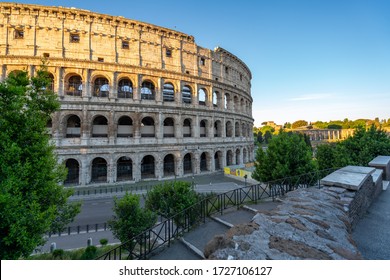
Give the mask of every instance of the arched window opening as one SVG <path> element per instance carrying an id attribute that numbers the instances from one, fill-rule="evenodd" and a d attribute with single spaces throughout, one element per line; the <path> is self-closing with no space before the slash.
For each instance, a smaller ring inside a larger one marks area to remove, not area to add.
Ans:
<path id="1" fill-rule="evenodd" d="M 170 83 L 165 83 L 163 87 L 163 101 L 166 102 L 173 102 L 175 99 L 174 93 L 175 95 L 174 86 Z"/>
<path id="2" fill-rule="evenodd" d="M 146 100 L 155 100 L 155 87 L 153 83 L 149 81 L 144 81 L 141 86 L 141 99 Z"/>
<path id="3" fill-rule="evenodd" d="M 133 85 L 130 79 L 126 78 L 122 79 L 121 79 L 118 84 L 118 98 L 128 98 L 132 99 L 133 97 Z"/>
<path id="4" fill-rule="evenodd" d="M 214 124 L 214 137 L 222 137 L 222 126 L 220 121 L 216 121 Z"/>
<path id="5" fill-rule="evenodd" d="M 79 96 L 79 98 L 82 94 L 83 88 L 82 82 L 82 78 L 78 75 L 72 75 L 65 84 L 65 94 L 69 96 Z"/>
<path id="6" fill-rule="evenodd" d="M 248 160 L 247 156 L 248 156 L 246 148 L 244 148 L 243 151 L 243 162 L 244 164 L 248 162 Z"/>
<path id="7" fill-rule="evenodd" d="M 216 108 L 217 108 L 219 104 L 218 105 L 219 93 L 218 91 L 214 91 L 213 94 L 213 107 Z"/>
<path id="8" fill-rule="evenodd" d="M 107 182 L 107 163 L 105 159 L 101 158 L 95 158 L 92 162 L 92 174 L 91 181 L 94 183 L 103 182 Z"/>
<path id="9" fill-rule="evenodd" d="M 67 174 L 67 176 L 64 182 L 65 185 L 78 185 L 79 183 L 79 163 L 77 160 L 73 159 L 68 159 L 67 161 L 66 159 L 65 165 L 68 171 Z"/>
<path id="10" fill-rule="evenodd" d="M 231 122 L 229 120 L 226 124 L 226 137 L 232 137 L 233 135 L 233 127 Z"/>
<path id="11" fill-rule="evenodd" d="M 224 96 L 224 109 L 229 109 L 230 105 L 229 107 L 230 100 L 230 96 L 227 92 Z"/>
<path id="12" fill-rule="evenodd" d="M 234 96 L 234 111 L 238 113 L 239 111 L 240 113 L 240 104 L 239 100 L 237 96 Z"/>
<path id="13" fill-rule="evenodd" d="M 66 134 L 66 138 L 76 138 L 80 137 L 81 133 L 81 122 L 79 117 L 75 115 L 71 115 L 67 120 Z"/>
<path id="14" fill-rule="evenodd" d="M 191 104 L 192 102 L 192 91 L 190 87 L 186 85 L 184 87 L 183 85 L 182 94 L 182 102 L 187 104 Z"/>
<path id="15" fill-rule="evenodd" d="M 217 151 L 214 156 L 215 171 L 216 170 L 221 170 L 222 168 L 222 153 L 219 151 Z"/>
<path id="16" fill-rule="evenodd" d="M 201 154 L 200 163 L 200 170 L 201 172 L 208 171 L 208 169 L 207 156 L 205 152 Z"/>
<path id="17" fill-rule="evenodd" d="M 174 156 L 172 154 L 168 154 L 170 155 L 165 156 L 164 161 L 164 175 L 165 177 L 170 176 L 174 176 L 175 174 L 175 165 Z"/>
<path id="18" fill-rule="evenodd" d="M 96 78 L 93 84 L 93 96 L 98 97 L 108 97 L 109 95 L 109 89 L 110 91 L 109 84 L 108 79 L 107 79 L 103 77 L 98 77 L 100 78 Z"/>
<path id="19" fill-rule="evenodd" d="M 191 137 L 191 120 L 189 119 L 185 119 L 183 123 L 183 137 Z"/>
<path id="20" fill-rule="evenodd" d="M 240 135 L 240 127 L 239 122 L 236 122 L 235 125 L 235 137 L 239 137 Z"/>
<path id="21" fill-rule="evenodd" d="M 149 117 L 146 117 L 142 119 L 141 126 L 141 137 L 155 137 L 155 126 L 153 118 Z"/>
<path id="22" fill-rule="evenodd" d="M 246 137 L 246 127 L 245 123 L 242 123 L 241 128 L 242 128 L 241 131 L 242 129 L 241 135 L 244 137 Z"/>
<path id="23" fill-rule="evenodd" d="M 198 95 L 199 101 L 199 105 L 205 106 L 207 101 L 207 95 L 206 91 L 202 88 L 200 90 L 199 88 Z"/>
<path id="24" fill-rule="evenodd" d="M 241 164 L 240 155 L 241 154 L 239 149 L 237 149 L 236 152 L 236 163 L 237 165 Z"/>
<path id="25" fill-rule="evenodd" d="M 120 158 L 119 158 L 117 162 L 117 181 L 125 181 L 132 180 L 133 178 L 133 163 L 130 157 L 125 156 Z"/>
<path id="26" fill-rule="evenodd" d="M 207 131 L 206 129 L 207 121 L 203 120 L 201 120 L 200 123 L 200 137 L 207 137 Z"/>
<path id="27" fill-rule="evenodd" d="M 174 120 L 171 118 L 167 118 L 164 120 L 163 135 L 165 137 L 174 137 Z"/>
<path id="28" fill-rule="evenodd" d="M 118 121 L 117 137 L 133 137 L 133 122 L 131 118 L 127 116 L 122 116 Z"/>
<path id="29" fill-rule="evenodd" d="M 149 155 L 143 158 L 141 162 L 141 177 L 142 179 L 151 178 L 155 178 L 155 160 L 153 156 Z"/>
<path id="30" fill-rule="evenodd" d="M 107 119 L 103 116 L 97 116 L 93 121 L 92 137 L 108 137 L 108 123 Z"/>
<path id="31" fill-rule="evenodd" d="M 191 153 L 190 155 L 189 153 L 184 156 L 183 165 L 184 174 L 188 174 L 193 173 L 192 166 L 192 162 Z"/>
<path id="32" fill-rule="evenodd" d="M 228 152 L 227 150 L 227 158 L 226 156 L 227 162 L 227 166 L 233 165 L 233 153 L 230 149 Z"/>

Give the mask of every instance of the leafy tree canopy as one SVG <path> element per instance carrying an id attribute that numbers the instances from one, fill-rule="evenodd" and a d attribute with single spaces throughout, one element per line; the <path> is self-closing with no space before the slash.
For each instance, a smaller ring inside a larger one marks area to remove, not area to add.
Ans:
<path id="1" fill-rule="evenodd" d="M 50 143 L 50 138 L 46 131 L 46 126 L 51 114 L 59 108 L 59 104 L 56 95 L 47 89 L 49 84 L 48 73 L 43 69 L 37 72 L 37 76 L 29 79 L 26 71 L 21 71 L 16 74 L 12 75 L 0 84 L 0 222 L 0 259 L 17 259 L 21 257 L 26 257 L 38 246 L 44 244 L 43 235 L 54 227 L 58 229 L 71 221 L 79 209 L 79 205 L 67 205 L 67 198 L 71 195 L 71 191 L 65 189 L 60 185 L 66 174 L 65 168 L 59 164 L 54 154 L 54 148 Z"/>
<path id="2" fill-rule="evenodd" d="M 292 129 L 294 129 L 307 126 L 308 124 L 308 122 L 304 120 L 299 120 L 294 122 L 293 122 L 291 126 Z"/>
<path id="3" fill-rule="evenodd" d="M 257 149 L 256 158 L 255 169 L 252 176 L 256 180 L 265 182 L 292 176 L 311 172 L 316 170 L 316 166 L 312 158 L 312 150 L 309 144 L 305 140 L 303 135 L 294 133 L 281 131 L 280 134 L 272 138 L 269 142 L 268 147 L 265 152 L 262 148 Z"/>

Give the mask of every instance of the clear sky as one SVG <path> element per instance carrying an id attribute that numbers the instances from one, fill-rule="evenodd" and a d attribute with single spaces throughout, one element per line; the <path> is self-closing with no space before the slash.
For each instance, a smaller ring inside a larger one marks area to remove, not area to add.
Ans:
<path id="1" fill-rule="evenodd" d="M 177 30 L 193 36 L 198 45 L 212 49 L 217 46 L 223 47 L 243 60 L 251 68 L 252 76 L 253 116 L 257 127 L 262 122 L 272 120 L 280 124 L 301 119 L 308 121 L 367 118 L 390 119 L 390 0 L 240 0 L 230 1 L 194 0 L 153 0 L 69 1 L 58 1 L 30 0 L 28 1 L 6 1 L 13 2 L 81 8 L 96 12 L 122 16 Z"/>

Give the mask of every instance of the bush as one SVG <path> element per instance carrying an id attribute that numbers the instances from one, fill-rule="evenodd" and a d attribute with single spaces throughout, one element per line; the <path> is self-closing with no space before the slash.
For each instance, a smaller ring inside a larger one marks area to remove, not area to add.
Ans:
<path id="1" fill-rule="evenodd" d="M 52 253 L 53 259 L 63 259 L 64 255 L 64 250 L 62 249 L 55 249 Z"/>
<path id="2" fill-rule="evenodd" d="M 99 240 L 99 241 L 102 246 L 104 246 L 108 244 L 108 239 L 104 238 L 102 239 Z"/>
<path id="3" fill-rule="evenodd" d="M 85 250 L 83 254 L 81 255 L 81 259 L 84 260 L 92 260 L 96 258 L 97 254 L 97 248 L 94 246 L 88 246 Z"/>

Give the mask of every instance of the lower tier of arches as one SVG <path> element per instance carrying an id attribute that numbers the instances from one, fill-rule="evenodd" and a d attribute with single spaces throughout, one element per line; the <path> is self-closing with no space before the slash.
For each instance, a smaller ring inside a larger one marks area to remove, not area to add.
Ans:
<path id="1" fill-rule="evenodd" d="M 113 153 L 105 152 L 88 153 L 84 151 L 77 153 L 66 153 L 59 151 L 59 160 L 65 165 L 68 170 L 65 185 L 74 186 L 80 185 L 99 184 L 122 182 L 137 182 L 143 180 L 156 180 L 174 177 L 174 178 L 218 171 L 227 166 L 244 164 L 253 161 L 254 157 L 254 148 L 252 144 L 247 146 L 220 149 L 200 150 L 189 150 L 158 152 L 135 152 L 123 153 L 117 152 Z"/>

